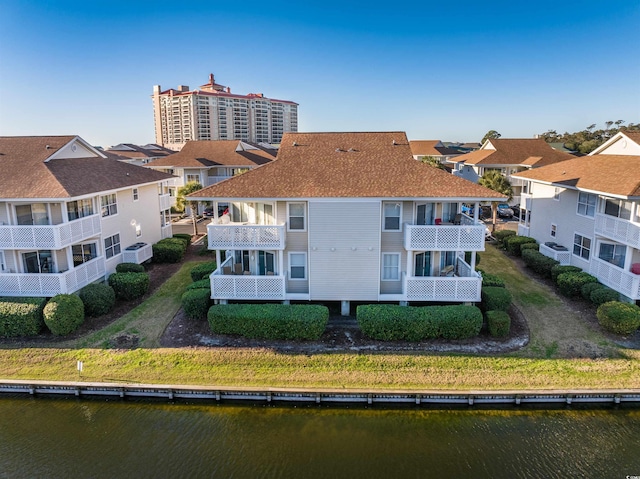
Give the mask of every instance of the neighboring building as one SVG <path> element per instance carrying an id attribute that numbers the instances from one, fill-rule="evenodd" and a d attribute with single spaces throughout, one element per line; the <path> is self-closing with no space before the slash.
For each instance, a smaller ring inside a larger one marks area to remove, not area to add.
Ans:
<path id="1" fill-rule="evenodd" d="M 228 300 L 279 300 L 342 301 L 344 314 L 348 311 L 349 301 L 474 302 L 480 300 L 481 278 L 475 270 L 476 252 L 484 250 L 485 226 L 477 218 L 480 201 L 504 201 L 504 196 L 415 160 L 404 132 L 377 133 L 285 133 L 276 160 L 248 172 L 194 193 L 190 197 L 214 202 L 214 213 L 228 208 L 228 213 L 213 219 L 208 228 L 208 247 L 215 250 L 219 267 L 211 276 L 212 298 L 224 302 Z M 463 202 L 475 206 L 475 218 L 461 214 Z M 465 252 L 470 252 L 470 262 L 465 262 Z"/>
<path id="2" fill-rule="evenodd" d="M 180 152 L 158 159 L 145 165 L 146 167 L 173 175 L 177 177 L 174 183 L 170 188 L 170 193 L 174 206 L 175 202 L 176 189 L 190 182 L 197 182 L 204 186 L 208 186 L 231 177 L 239 173 L 274 160 L 277 154 L 277 150 L 269 145 L 258 145 L 236 140 L 217 141 L 188 141 Z"/>
<path id="3" fill-rule="evenodd" d="M 463 154 L 463 152 L 457 149 L 445 146 L 440 140 L 410 140 L 410 145 L 413 156 L 416 160 L 422 160 L 428 157 L 432 157 L 437 159 L 444 165 L 450 166 L 450 160 Z"/>
<path id="4" fill-rule="evenodd" d="M 520 204 L 523 190 L 523 181 L 512 177 L 516 173 L 574 158 L 572 155 L 555 150 L 542 139 L 487 139 L 480 149 L 457 157 L 452 160 L 455 164 L 453 175 L 477 182 L 484 173 L 490 170 L 499 170 L 510 182 L 513 189 L 513 197 L 510 204 Z"/>
<path id="5" fill-rule="evenodd" d="M 632 300 L 640 300 L 640 132 L 620 132 L 588 156 L 576 158 L 518 174 L 519 178 L 529 184 L 518 228 L 519 235 L 534 237 L 541 245 L 540 252 L 565 264 L 572 264 L 597 277 L 600 282 L 618 291 L 624 296 Z"/>
<path id="6" fill-rule="evenodd" d="M 171 235 L 168 187 L 169 175 L 105 158 L 104 154 L 76 136 L 50 136 L 46 137 L 0 137 L 0 166 L 4 173 L 0 177 L 0 296 L 36 296 L 49 297 L 61 293 L 72 293 L 92 282 L 105 279 L 120 262 L 143 262 L 152 256 L 151 244 Z"/>
<path id="7" fill-rule="evenodd" d="M 144 165 L 156 159 L 161 158 L 176 153 L 176 151 L 154 144 L 150 144 L 142 146 L 131 144 L 123 144 L 125 143 L 110 147 L 106 150 L 101 150 L 108 157 L 140 166 Z"/>
<path id="8" fill-rule="evenodd" d="M 259 93 L 251 93 L 247 95 L 232 94 L 230 88 L 215 83 L 214 76 L 210 74 L 208 83 L 193 91 L 186 86 L 180 86 L 176 89 L 162 90 L 159 85 L 154 86 L 153 94 L 156 143 L 170 149 L 179 150 L 189 140 L 240 140 L 249 142 L 278 144 L 284 132 L 296 132 L 298 127 L 297 103 L 291 101 L 270 99 Z"/>

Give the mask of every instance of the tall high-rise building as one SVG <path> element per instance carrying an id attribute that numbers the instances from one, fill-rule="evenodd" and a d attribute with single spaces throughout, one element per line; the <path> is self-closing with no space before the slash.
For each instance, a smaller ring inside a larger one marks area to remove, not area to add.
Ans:
<path id="1" fill-rule="evenodd" d="M 239 140 L 251 142 L 276 144 L 280 142 L 284 132 L 297 132 L 298 124 L 297 110 L 298 104 L 293 101 L 269 99 L 261 93 L 250 93 L 246 95 L 232 94 L 230 88 L 215 83 L 214 75 L 210 74 L 208 83 L 201 86 L 196 90 L 190 91 L 188 86 L 180 86 L 163 91 L 159 84 L 153 87 L 153 96 L 156 143 L 167 148 L 178 150 L 189 140 Z"/>

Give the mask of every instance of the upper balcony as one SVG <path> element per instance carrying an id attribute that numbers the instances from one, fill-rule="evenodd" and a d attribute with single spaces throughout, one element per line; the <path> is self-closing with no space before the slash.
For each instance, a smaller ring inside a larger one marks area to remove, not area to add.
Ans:
<path id="1" fill-rule="evenodd" d="M 212 222 L 207 226 L 208 240 L 208 248 L 212 250 L 238 250 L 242 249 L 247 250 L 254 250 L 258 249 L 269 250 L 284 250 L 286 233 L 284 224 L 276 225 L 261 225 L 238 223 L 217 224 Z"/>
<path id="2" fill-rule="evenodd" d="M 57 225 L 0 225 L 0 249 L 49 249 L 54 250 L 63 248 L 101 234 L 101 222 L 99 213 L 82 218 Z"/>
<path id="3" fill-rule="evenodd" d="M 613 216 L 600 213 L 595 213 L 595 233 L 599 235 L 604 236 L 616 241 L 635 248 L 640 248 L 640 226 L 627 220 Z"/>
<path id="4" fill-rule="evenodd" d="M 159 196 L 160 208 L 161 211 L 164 211 L 170 209 L 172 205 L 172 197 L 168 194 L 164 194 Z"/>
<path id="5" fill-rule="evenodd" d="M 485 224 L 475 221 L 467 215 L 461 214 L 460 225 L 443 223 L 438 225 L 413 225 L 405 224 L 404 246 L 407 251 L 484 251 L 485 247 Z"/>
<path id="6" fill-rule="evenodd" d="M 45 297 L 52 297 L 58 294 L 70 294 L 93 282 L 104 278 L 105 272 L 105 256 L 100 256 L 66 271 L 59 273 L 8 273 L 0 275 L 0 296 Z"/>

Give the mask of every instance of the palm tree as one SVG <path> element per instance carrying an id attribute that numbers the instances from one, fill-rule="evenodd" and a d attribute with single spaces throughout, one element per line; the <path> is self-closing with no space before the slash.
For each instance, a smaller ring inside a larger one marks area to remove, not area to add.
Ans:
<path id="1" fill-rule="evenodd" d="M 188 195 L 202 189 L 203 187 L 199 182 L 189 182 L 178 189 L 176 199 L 177 207 L 180 209 L 184 209 L 186 205 L 190 208 L 193 225 L 193 236 L 197 235 L 197 224 L 196 217 L 198 205 L 198 200 L 189 198 L 186 198 Z"/>
<path id="2" fill-rule="evenodd" d="M 504 195 L 508 197 L 508 201 L 512 200 L 513 194 L 512 186 L 505 176 L 503 176 L 501 172 L 497 170 L 489 170 L 484 173 L 478 182 L 481 185 Z M 497 203 L 492 201 L 492 231 L 495 231 L 497 208 Z"/>

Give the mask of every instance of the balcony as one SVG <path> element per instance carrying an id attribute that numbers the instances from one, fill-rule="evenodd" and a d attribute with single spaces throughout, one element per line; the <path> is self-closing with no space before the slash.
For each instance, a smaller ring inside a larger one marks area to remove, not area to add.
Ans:
<path id="1" fill-rule="evenodd" d="M 227 300 L 231 299 L 244 300 L 284 300 L 286 295 L 285 286 L 285 279 L 284 275 L 251 275 L 246 273 L 240 274 L 228 274 L 231 269 L 233 257 L 230 257 L 215 271 L 210 275 L 211 289 L 211 298 Z M 227 274 L 222 273 L 226 270 Z"/>
<path id="2" fill-rule="evenodd" d="M 212 222 L 207 226 L 208 238 L 208 249 L 213 250 L 237 250 L 241 249 L 248 250 L 262 249 L 271 250 L 284 250 L 285 246 L 285 228 L 284 224 L 278 225 L 259 225 L 234 223 L 224 224 L 215 224 Z"/>
<path id="3" fill-rule="evenodd" d="M 58 294 L 70 294 L 95 281 L 103 279 L 105 274 L 105 265 L 104 256 L 95 258 L 72 269 L 61 273 L 42 274 L 26 273 L 9 273 L 0 275 L 0 296 L 52 297 Z"/>
<path id="4" fill-rule="evenodd" d="M 599 235 L 636 248 L 640 248 L 640 226 L 627 220 L 608 215 L 597 213 L 595 216 L 595 233 Z"/>
<path id="5" fill-rule="evenodd" d="M 544 255 L 553 259 L 557 261 L 562 265 L 569 265 L 571 262 L 571 252 L 566 247 L 552 243 L 546 244 L 540 244 L 539 251 Z"/>
<path id="6" fill-rule="evenodd" d="M 60 249 L 101 234 L 101 224 L 100 215 L 97 214 L 57 225 L 0 225 L 0 249 Z"/>
<path id="7" fill-rule="evenodd" d="M 172 200 L 171 196 L 167 194 L 164 194 L 159 196 L 160 207 L 160 211 L 164 211 L 170 209 L 172 205 Z"/>
<path id="8" fill-rule="evenodd" d="M 432 301 L 455 302 L 479 302 L 481 299 L 481 291 L 482 279 L 480 275 L 471 269 L 470 265 L 460 259 L 456 260 L 455 276 L 449 277 L 426 277 L 404 276 L 404 288 L 406 300 L 411 301 Z"/>
<path id="9" fill-rule="evenodd" d="M 208 176 L 207 179 L 207 185 L 205 186 L 209 186 L 230 178 L 232 177 L 230 176 Z"/>
<path id="10" fill-rule="evenodd" d="M 484 224 L 475 221 L 466 215 L 462 215 L 461 225 L 446 224 L 434 225 L 405 225 L 404 248 L 409 251 L 484 251 L 485 247 L 485 228 Z"/>
<path id="11" fill-rule="evenodd" d="M 600 282 L 624 295 L 632 300 L 636 300 L 640 299 L 640 276 L 624 270 L 610 263 L 597 258 L 591 258 L 589 273 L 597 278 Z"/>

